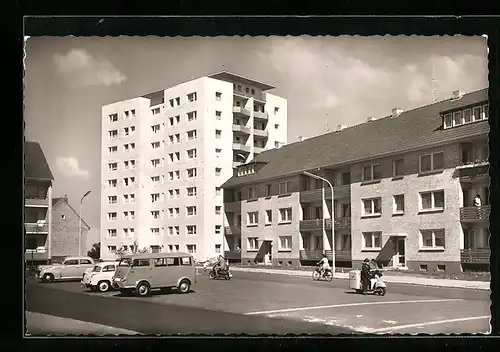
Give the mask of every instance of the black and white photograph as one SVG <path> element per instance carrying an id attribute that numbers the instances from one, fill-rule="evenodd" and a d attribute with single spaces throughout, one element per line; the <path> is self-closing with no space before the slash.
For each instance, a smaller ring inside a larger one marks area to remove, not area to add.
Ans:
<path id="1" fill-rule="evenodd" d="M 25 336 L 192 334 L 404 334 L 490 334 L 490 217 L 488 47 L 487 36 L 205 36 L 123 36 L 116 37 L 52 36 L 24 37 L 24 192 Z"/>

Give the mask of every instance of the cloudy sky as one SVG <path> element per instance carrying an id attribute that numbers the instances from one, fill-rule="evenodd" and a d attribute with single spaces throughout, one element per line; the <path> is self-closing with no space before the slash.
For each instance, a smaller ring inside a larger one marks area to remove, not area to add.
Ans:
<path id="1" fill-rule="evenodd" d="M 338 124 L 353 125 L 365 121 L 368 116 L 379 117 L 390 115 L 392 108 L 399 107 L 405 110 L 432 103 L 431 85 L 433 66 L 439 97 L 443 99 L 449 98 L 453 90 L 460 89 L 469 92 L 487 87 L 487 52 L 486 39 L 481 37 L 305 37 L 266 37 L 164 38 L 154 37 L 116 38 L 68 37 L 56 38 L 44 37 L 28 39 L 26 43 L 25 104 L 26 139 L 40 142 L 55 177 L 54 196 L 68 195 L 71 205 L 78 205 L 79 199 L 88 189 L 94 191 L 85 202 L 84 218 L 92 227 L 99 227 L 101 106 L 140 95 L 223 70 L 232 72 L 277 86 L 271 93 L 288 98 L 288 142 L 294 142 L 300 136 L 308 137 L 334 130 Z"/>

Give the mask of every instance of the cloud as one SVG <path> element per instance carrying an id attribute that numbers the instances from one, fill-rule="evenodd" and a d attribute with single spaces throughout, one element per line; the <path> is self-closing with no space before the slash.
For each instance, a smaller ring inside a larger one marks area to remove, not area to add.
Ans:
<path id="1" fill-rule="evenodd" d="M 105 59 L 99 60 L 90 55 L 86 50 L 80 49 L 72 49 L 64 55 L 57 53 L 53 57 L 57 70 L 66 80 L 69 85 L 75 88 L 81 87 L 98 86 L 109 86 L 121 84 L 126 80 L 126 76 L 117 69 L 114 66 L 110 61 Z"/>
<path id="2" fill-rule="evenodd" d="M 79 163 L 77 159 L 73 157 L 61 157 L 56 160 L 57 166 L 63 175 L 67 177 L 73 177 L 85 179 L 89 179 L 91 175 L 89 171 L 80 168 Z"/>

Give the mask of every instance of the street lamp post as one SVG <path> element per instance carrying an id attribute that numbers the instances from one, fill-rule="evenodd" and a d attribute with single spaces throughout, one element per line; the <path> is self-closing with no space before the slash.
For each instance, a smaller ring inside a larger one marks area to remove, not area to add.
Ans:
<path id="1" fill-rule="evenodd" d="M 325 178 L 306 171 L 304 171 L 303 174 L 312 178 L 318 179 L 323 181 L 327 183 L 331 189 L 331 209 L 332 207 L 331 214 L 332 237 L 333 244 L 332 255 L 332 260 L 333 264 L 332 267 L 334 276 L 336 270 L 335 261 L 335 235 L 334 216 L 335 212 L 334 205 L 334 188 L 330 181 Z M 325 228 L 325 219 L 323 214 L 322 225 L 324 234 L 326 233 Z M 323 186 L 322 196 L 322 200 L 324 203 L 325 199 L 324 187 Z"/>
<path id="2" fill-rule="evenodd" d="M 81 256 L 81 241 L 82 229 L 81 231 L 82 225 L 82 216 L 81 218 L 82 212 L 83 201 L 86 196 L 87 196 L 92 192 L 89 190 L 83 195 L 80 201 L 79 214 L 79 224 L 78 243 L 78 256 Z"/>

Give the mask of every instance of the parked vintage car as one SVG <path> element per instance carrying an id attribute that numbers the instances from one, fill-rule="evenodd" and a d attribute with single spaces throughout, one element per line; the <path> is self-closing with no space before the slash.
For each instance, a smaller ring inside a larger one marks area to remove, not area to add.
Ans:
<path id="1" fill-rule="evenodd" d="M 94 265 L 93 269 L 88 269 L 86 270 L 81 282 L 82 286 L 89 288 L 92 291 L 97 291 L 104 292 L 109 291 L 112 287 L 112 278 L 118 266 L 119 262 L 102 262 Z"/>
<path id="2" fill-rule="evenodd" d="M 93 259 L 89 257 L 76 257 L 66 257 L 61 264 L 45 265 L 38 267 L 37 278 L 44 282 L 48 283 L 61 280 L 66 280 L 81 279 L 88 268 L 93 268 L 95 264 Z"/>

